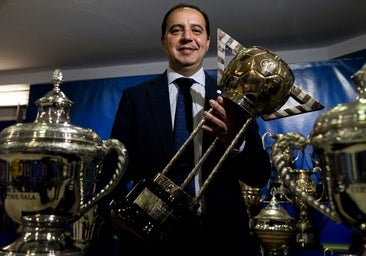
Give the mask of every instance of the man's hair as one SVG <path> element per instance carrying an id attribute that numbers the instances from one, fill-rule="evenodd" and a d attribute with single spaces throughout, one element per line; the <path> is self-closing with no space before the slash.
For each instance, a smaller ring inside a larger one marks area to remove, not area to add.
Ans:
<path id="1" fill-rule="evenodd" d="M 167 26 L 167 20 L 171 13 L 177 9 L 181 8 L 185 8 L 185 7 L 194 9 L 201 13 L 205 20 L 206 26 L 206 32 L 208 37 L 210 37 L 210 25 L 208 15 L 202 10 L 199 7 L 192 4 L 182 3 L 181 3 L 174 6 L 170 9 L 168 11 L 165 15 L 161 25 L 161 36 L 164 37 Z"/>

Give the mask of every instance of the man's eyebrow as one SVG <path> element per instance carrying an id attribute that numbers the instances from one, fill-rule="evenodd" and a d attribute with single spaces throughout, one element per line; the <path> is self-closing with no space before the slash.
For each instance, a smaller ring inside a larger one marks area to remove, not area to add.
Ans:
<path id="1" fill-rule="evenodd" d="M 199 28 L 203 30 L 204 28 L 205 27 L 199 24 L 190 24 L 189 27 L 192 28 L 198 27 Z M 177 27 L 180 28 L 184 28 L 184 25 L 180 24 L 176 24 L 172 25 L 169 29 L 169 30 L 173 29 Z"/>
<path id="2" fill-rule="evenodd" d="M 202 29 L 205 29 L 203 28 L 205 27 L 200 24 L 191 24 L 190 27 L 198 27 Z"/>
<path id="3" fill-rule="evenodd" d="M 184 25 L 180 24 L 174 24 L 170 26 L 170 28 L 179 27 L 184 27 Z"/>

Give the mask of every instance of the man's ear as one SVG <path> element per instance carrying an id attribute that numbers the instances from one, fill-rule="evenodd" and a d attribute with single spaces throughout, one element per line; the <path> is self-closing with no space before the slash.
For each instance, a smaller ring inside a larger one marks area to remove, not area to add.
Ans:
<path id="1" fill-rule="evenodd" d="M 161 45 L 162 48 L 164 52 L 166 52 L 165 43 L 164 37 L 161 37 L 160 41 Z"/>

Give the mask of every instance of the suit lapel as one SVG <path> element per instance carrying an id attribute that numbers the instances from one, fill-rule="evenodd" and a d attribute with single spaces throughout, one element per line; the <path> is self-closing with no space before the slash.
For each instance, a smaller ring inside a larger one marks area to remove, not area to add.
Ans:
<path id="1" fill-rule="evenodd" d="M 173 137 L 171 120 L 171 116 L 169 96 L 169 92 L 167 82 L 167 78 L 166 73 L 164 73 L 151 82 L 148 91 L 148 104 L 150 104 L 153 116 L 154 124 L 157 128 L 158 134 L 151 136 L 159 136 L 162 143 L 165 152 L 170 159 L 173 153 Z"/>
<path id="2" fill-rule="evenodd" d="M 208 110 L 210 107 L 208 103 L 209 100 L 212 99 L 216 99 L 218 95 L 217 90 L 218 90 L 217 81 L 206 73 L 205 74 L 205 88 L 206 92 L 205 101 L 205 110 Z"/>
<path id="3" fill-rule="evenodd" d="M 209 110 L 210 106 L 208 102 L 211 99 L 216 99 L 218 96 L 217 90 L 219 89 L 217 85 L 217 81 L 206 73 L 205 76 L 205 88 L 206 92 L 205 97 L 205 110 Z M 203 150 L 203 154 L 207 149 L 212 143 L 215 138 L 213 135 L 206 132 L 204 132 L 203 135 L 203 144 L 202 146 Z"/>

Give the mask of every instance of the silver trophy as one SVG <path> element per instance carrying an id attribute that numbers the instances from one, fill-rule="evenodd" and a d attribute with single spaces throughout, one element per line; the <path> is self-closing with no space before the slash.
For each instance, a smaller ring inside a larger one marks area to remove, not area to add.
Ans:
<path id="1" fill-rule="evenodd" d="M 249 226 L 251 230 L 253 227 L 253 218 L 258 212 L 258 208 L 263 200 L 262 201 L 261 195 L 262 197 L 262 188 L 261 188 L 250 186 L 241 181 L 239 181 L 243 199 L 246 206 L 246 210 L 249 218 Z"/>
<path id="2" fill-rule="evenodd" d="M 38 112 L 36 119 L 33 123 L 19 123 L 3 130 L 0 134 L 0 158 L 6 171 L 6 196 L 4 202 L 6 211 L 12 220 L 20 224 L 22 228 L 20 236 L 17 240 L 1 249 L 0 255 L 39 255 L 43 256 L 62 255 L 84 255 L 83 249 L 75 245 L 66 238 L 66 227 L 86 216 L 92 211 L 97 203 L 114 188 L 123 175 L 127 162 L 127 153 L 123 144 L 117 140 L 112 139 L 103 141 L 97 134 L 90 129 L 81 128 L 70 124 L 70 114 L 73 104 L 62 92 L 59 87 L 63 77 L 61 71 L 57 69 L 53 72 L 52 80 L 54 88 L 43 97 L 37 100 Z M 103 160 L 111 153 L 117 154 L 116 163 L 112 178 L 100 191 L 96 190 L 97 177 L 104 173 L 103 166 Z"/>
<path id="3" fill-rule="evenodd" d="M 296 247 L 303 249 L 311 249 L 315 250 L 321 248 L 321 246 L 317 238 L 310 216 L 310 206 L 304 201 L 302 197 L 297 196 L 289 194 L 290 201 L 295 207 L 296 218 L 296 222 L 295 241 Z M 321 195 L 317 196 L 316 186 L 315 182 L 311 179 L 311 175 L 320 171 L 320 167 L 316 167 L 311 170 L 295 169 L 290 172 L 295 183 L 298 188 L 317 199 L 318 201 L 321 199 Z"/>
<path id="4" fill-rule="evenodd" d="M 302 198 L 310 205 L 336 222 L 341 222 L 358 232 L 366 243 L 366 160 L 366 64 L 351 77 L 357 88 L 358 94 L 356 101 L 350 103 L 340 104 L 319 116 L 315 123 L 312 131 L 308 139 L 297 133 L 289 133 L 277 140 L 272 147 L 272 159 L 276 167 L 280 172 L 282 177 L 293 193 Z M 309 146 L 313 146 L 315 155 L 319 158 L 318 162 L 323 174 L 325 182 L 325 192 L 329 200 L 329 208 L 321 204 L 311 195 L 300 189 L 290 177 L 291 167 L 287 166 L 282 154 L 283 150 L 289 147 L 295 147 L 300 150 L 304 149 Z M 361 252 L 366 253 L 365 248 L 360 248 Z"/>
<path id="5" fill-rule="evenodd" d="M 261 247 L 262 255 L 274 256 L 287 255 L 288 246 L 291 239 L 294 233 L 295 229 L 295 221 L 288 213 L 285 209 L 281 207 L 277 200 L 275 196 L 273 195 L 268 205 L 259 212 L 259 214 L 254 217 L 254 229 L 255 233 L 261 242 Z"/>

